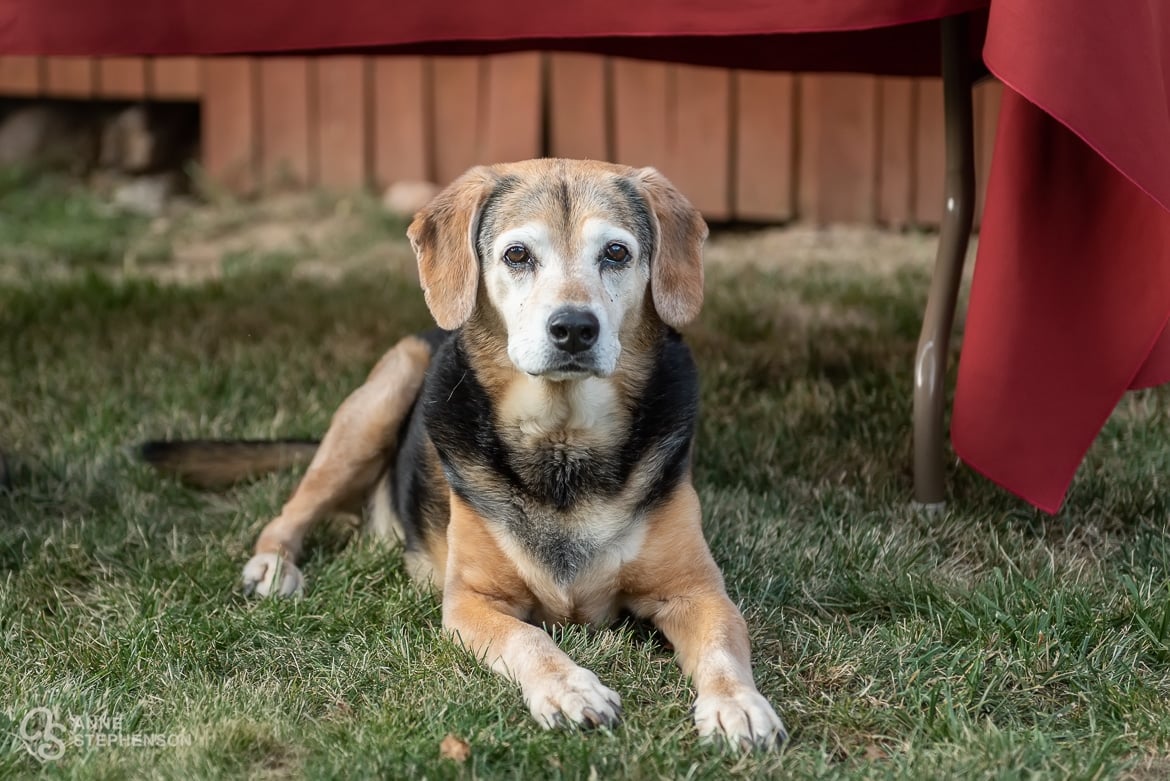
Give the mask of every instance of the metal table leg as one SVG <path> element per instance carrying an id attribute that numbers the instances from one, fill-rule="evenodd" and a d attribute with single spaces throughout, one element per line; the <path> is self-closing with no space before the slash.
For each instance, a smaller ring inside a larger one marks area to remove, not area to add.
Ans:
<path id="1" fill-rule="evenodd" d="M 945 430 L 944 426 L 947 356 L 963 265 L 972 225 L 974 206 L 974 151 L 972 111 L 972 74 L 967 52 L 968 28 L 966 16 L 956 16 L 942 20 L 942 69 L 944 85 L 946 159 L 945 202 L 935 266 L 914 365 L 914 489 L 916 502 L 929 507 L 941 507 L 945 500 L 944 455 Z"/>

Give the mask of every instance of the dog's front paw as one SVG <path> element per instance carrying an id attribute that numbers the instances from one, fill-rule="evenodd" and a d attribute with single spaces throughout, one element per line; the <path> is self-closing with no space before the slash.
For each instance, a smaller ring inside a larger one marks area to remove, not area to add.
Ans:
<path id="1" fill-rule="evenodd" d="M 246 595 L 264 597 L 271 595 L 285 597 L 303 594 L 304 577 L 300 570 L 289 560 L 276 553 L 263 553 L 253 556 L 245 566 L 243 572 L 243 587 Z"/>
<path id="2" fill-rule="evenodd" d="M 787 740 L 787 734 L 782 722 L 766 699 L 753 689 L 745 688 L 730 695 L 699 695 L 695 701 L 694 714 L 696 726 L 701 736 L 706 739 L 712 739 L 722 736 L 729 744 L 745 749 L 757 748 L 770 749 L 777 748 Z"/>
<path id="3" fill-rule="evenodd" d="M 525 692 L 529 707 L 536 720 L 546 729 L 561 726 L 609 727 L 619 723 L 622 713 L 619 695 L 602 684 L 595 674 L 586 669 L 579 667 L 566 674 L 557 674 L 544 677 Z"/>

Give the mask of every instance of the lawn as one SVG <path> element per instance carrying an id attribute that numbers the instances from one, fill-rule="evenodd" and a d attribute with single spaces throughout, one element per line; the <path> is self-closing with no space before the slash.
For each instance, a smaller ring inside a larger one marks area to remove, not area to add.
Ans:
<path id="1" fill-rule="evenodd" d="M 0 496 L 0 777 L 42 774 L 60 777 L 714 778 L 1162 778 L 1170 774 L 1170 554 L 1164 474 L 1170 464 L 1170 394 L 1158 390 L 1128 396 L 1090 453 L 1060 516 L 1035 512 L 954 462 L 948 470 L 951 500 L 942 515 L 917 514 L 909 505 L 909 371 L 928 274 L 931 237 L 797 231 L 717 234 L 711 243 L 707 306 L 688 334 L 704 380 L 696 474 L 708 539 L 751 628 L 757 680 L 786 720 L 793 739 L 780 755 L 739 755 L 698 743 L 689 719 L 691 690 L 656 637 L 631 625 L 604 631 L 556 630 L 563 647 L 624 697 L 625 722 L 612 732 L 543 732 L 534 725 L 514 687 L 489 673 L 441 636 L 437 601 L 411 584 L 396 550 L 356 537 L 343 521 L 316 534 L 304 567 L 310 586 L 300 601 L 245 600 L 237 579 L 254 537 L 296 483 L 296 473 L 278 474 L 217 495 L 193 492 L 150 472 L 133 458 L 132 444 L 158 436 L 316 436 L 333 410 L 395 338 L 429 323 L 399 224 L 362 199 L 301 198 L 266 204 L 217 203 L 155 222 L 119 215 L 63 183 L 8 174 L 0 178 L 0 441 L 10 458 L 11 484 Z M 64 755 L 42 764 L 18 736 L 24 716 L 38 706 L 54 711 Z M 465 762 L 439 756 L 448 733 L 470 745 Z"/>

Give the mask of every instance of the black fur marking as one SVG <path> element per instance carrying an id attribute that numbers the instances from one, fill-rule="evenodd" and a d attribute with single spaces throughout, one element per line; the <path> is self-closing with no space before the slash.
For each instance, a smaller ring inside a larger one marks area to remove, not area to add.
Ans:
<path id="1" fill-rule="evenodd" d="M 519 177 L 512 175 L 507 175 L 499 178 L 496 182 L 481 211 L 478 235 L 476 239 L 476 245 L 477 258 L 482 269 L 485 262 L 491 262 L 491 246 L 486 241 L 487 237 L 496 235 L 498 231 L 494 224 L 498 215 L 499 204 L 502 197 L 515 191 L 521 183 Z"/>
<path id="2" fill-rule="evenodd" d="M 435 327 L 417 334 L 416 337 L 427 345 L 431 352 L 432 356 L 438 351 L 439 347 L 451 337 L 454 332 Z"/>
<path id="3" fill-rule="evenodd" d="M 641 248 L 642 255 L 647 259 L 653 257 L 655 242 L 655 232 L 651 209 L 638 187 L 631 179 L 620 177 L 615 180 L 615 184 L 625 201 L 636 227 L 635 234 Z"/>
<path id="4" fill-rule="evenodd" d="M 423 536 L 430 533 L 444 533 L 449 513 L 449 505 L 446 486 L 435 484 L 430 466 L 435 456 L 427 432 L 424 417 L 420 412 L 420 399 L 416 399 L 400 427 L 396 453 L 390 454 L 389 463 L 393 464 L 388 484 L 378 489 L 390 491 L 391 505 L 403 529 L 404 547 L 407 551 L 423 550 Z M 445 345 L 449 343 L 455 332 L 434 328 L 416 335 L 432 350 L 432 368 Z"/>
<path id="5" fill-rule="evenodd" d="M 496 428 L 491 400 L 477 379 L 459 337 L 444 343 L 435 357 L 421 396 L 421 417 L 441 459 L 452 490 L 490 522 L 502 524 L 559 582 L 569 582 L 589 562 L 600 544 L 576 528 L 567 515 L 585 498 L 613 498 L 625 488 L 635 469 L 653 469 L 645 494 L 638 499 L 636 513 L 643 513 L 667 497 L 686 473 L 698 410 L 698 378 L 690 352 L 676 332 L 667 331 L 658 346 L 655 366 L 643 394 L 633 402 L 628 436 L 604 451 L 571 448 L 551 443 L 531 451 L 518 452 L 509 447 Z M 483 473 L 491 475 L 490 485 L 484 485 Z"/>

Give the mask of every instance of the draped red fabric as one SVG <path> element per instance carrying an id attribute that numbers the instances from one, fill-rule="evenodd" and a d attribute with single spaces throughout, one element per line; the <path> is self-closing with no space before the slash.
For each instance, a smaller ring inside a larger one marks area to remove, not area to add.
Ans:
<path id="1" fill-rule="evenodd" d="M 1126 389 L 1170 381 L 1170 181 L 1170 6 L 1158 0 L 1133 0 L 1125 3 L 1067 2 L 1058 15 L 1039 0 L 994 0 L 984 50 L 986 63 L 1007 86 L 1002 104 L 952 417 L 952 441 L 961 459 L 998 483 L 1048 512 L 1058 511 L 1081 459 Z"/>
<path id="2" fill-rule="evenodd" d="M 529 48 L 577 50 L 732 67 L 917 74 L 938 73 L 938 18 L 973 11 L 972 48 L 1006 84 L 960 365 L 952 428 L 955 450 L 975 469 L 1045 510 L 1056 511 L 1085 452 L 1126 388 L 1170 381 L 1170 100 L 1170 6 L 1162 0 L 1064 0 L 1059 9 L 1039 0 L 599 0 L 587 3 L 510 0 L 499 2 L 315 0 L 0 0 L 0 54 L 85 55 L 264 53 L 354 50 L 469 54 Z"/>
<path id="3" fill-rule="evenodd" d="M 1152 351 L 1170 316 L 1170 214 L 1065 127 L 1014 92 L 1005 90 L 961 357 L 952 421 L 952 442 L 964 462 L 1041 508 L 1055 513 L 1082 458 L 1118 400 L 1143 370 L 1165 376 L 1170 351 Z"/>

